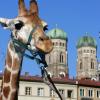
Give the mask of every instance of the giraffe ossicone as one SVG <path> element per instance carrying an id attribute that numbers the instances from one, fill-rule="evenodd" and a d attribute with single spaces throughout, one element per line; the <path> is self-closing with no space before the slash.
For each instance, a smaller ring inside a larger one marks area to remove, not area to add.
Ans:
<path id="1" fill-rule="evenodd" d="M 40 51 L 45 53 L 49 53 L 52 50 L 53 46 L 51 41 L 45 34 L 44 29 L 46 29 L 47 24 L 42 20 L 39 17 L 38 12 L 38 8 L 36 0 L 30 0 L 30 7 L 28 11 L 25 6 L 24 0 L 18 0 L 19 10 L 18 16 L 16 18 L 12 19 L 0 18 L 0 24 L 5 28 L 3 29 L 7 29 L 11 30 L 11 34 L 14 38 L 23 43 L 26 44 L 28 43 L 28 40 L 31 33 L 32 35 L 29 45 L 32 50 L 36 49 Z M 19 45 L 14 45 L 12 39 L 11 39 L 8 44 L 7 53 L 5 63 L 5 68 L 3 76 L 2 85 L 1 93 L 0 96 L 0 100 L 17 100 L 18 98 L 18 91 L 19 77 L 21 69 L 21 65 L 23 57 L 23 53 L 25 52 L 25 48 L 23 48 Z M 32 31 L 33 30 L 35 31 Z"/>

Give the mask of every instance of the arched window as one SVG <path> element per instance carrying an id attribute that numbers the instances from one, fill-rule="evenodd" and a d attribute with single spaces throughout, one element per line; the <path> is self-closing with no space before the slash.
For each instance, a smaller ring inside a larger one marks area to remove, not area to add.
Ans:
<path id="1" fill-rule="evenodd" d="M 82 60 L 80 60 L 80 68 L 81 70 L 83 66 L 82 65 Z"/>
<path id="2" fill-rule="evenodd" d="M 86 53 L 86 50 L 84 50 L 84 53 Z"/>
<path id="3" fill-rule="evenodd" d="M 94 63 L 92 58 L 91 61 L 91 69 L 94 69 Z"/>
<path id="4" fill-rule="evenodd" d="M 61 41 L 60 43 L 60 47 L 62 45 Z"/>
<path id="5" fill-rule="evenodd" d="M 64 61 L 64 56 L 62 52 L 60 55 L 60 63 L 63 63 Z"/>
<path id="6" fill-rule="evenodd" d="M 100 73 L 99 75 L 99 82 L 100 80 Z"/>

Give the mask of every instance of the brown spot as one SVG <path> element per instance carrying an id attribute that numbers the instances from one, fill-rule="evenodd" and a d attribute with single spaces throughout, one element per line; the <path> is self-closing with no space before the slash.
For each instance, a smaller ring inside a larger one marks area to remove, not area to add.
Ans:
<path id="1" fill-rule="evenodd" d="M 20 66 L 20 62 L 21 62 L 18 58 L 14 58 L 13 64 L 12 67 L 13 65 L 12 70 L 18 70 Z"/>
<path id="2" fill-rule="evenodd" d="M 4 72 L 4 83 L 6 83 L 10 82 L 11 72 L 10 73 L 7 69 L 7 67 Z"/>
<path id="3" fill-rule="evenodd" d="M 12 92 L 10 100 L 18 100 L 18 96 L 16 95 L 16 91 L 14 92 Z"/>
<path id="4" fill-rule="evenodd" d="M 0 100 L 2 100 L 2 94 L 0 97 Z"/>
<path id="5" fill-rule="evenodd" d="M 17 85 L 18 78 L 17 80 L 18 76 L 17 74 L 13 74 L 12 77 L 11 84 L 12 88 L 17 88 L 18 84 Z"/>
<path id="6" fill-rule="evenodd" d="M 10 87 L 8 86 L 9 87 L 4 87 L 3 89 L 3 93 L 6 98 L 8 98 L 9 93 L 10 91 Z"/>

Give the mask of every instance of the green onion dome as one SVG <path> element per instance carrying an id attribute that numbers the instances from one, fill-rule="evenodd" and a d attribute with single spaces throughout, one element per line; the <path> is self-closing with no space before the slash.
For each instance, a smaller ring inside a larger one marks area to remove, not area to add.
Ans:
<path id="1" fill-rule="evenodd" d="M 67 38 L 67 33 L 60 29 L 56 28 L 53 29 L 47 32 L 47 35 L 52 39 L 62 39 L 66 40 Z"/>
<path id="2" fill-rule="evenodd" d="M 82 37 L 78 40 L 77 47 L 77 48 L 86 47 L 88 46 L 96 48 L 97 46 L 96 40 L 92 37 L 87 35 Z"/>

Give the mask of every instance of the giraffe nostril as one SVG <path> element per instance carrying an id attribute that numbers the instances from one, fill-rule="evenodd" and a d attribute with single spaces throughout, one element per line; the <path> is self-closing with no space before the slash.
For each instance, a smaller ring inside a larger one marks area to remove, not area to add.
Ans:
<path id="1" fill-rule="evenodd" d="M 42 37 L 39 37 L 40 42 L 41 41 L 45 41 L 44 40 Z"/>

